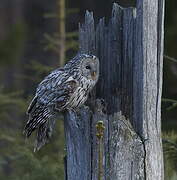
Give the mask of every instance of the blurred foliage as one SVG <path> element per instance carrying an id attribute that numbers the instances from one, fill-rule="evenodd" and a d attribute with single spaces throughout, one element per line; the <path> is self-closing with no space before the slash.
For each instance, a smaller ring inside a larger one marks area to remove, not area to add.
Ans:
<path id="1" fill-rule="evenodd" d="M 49 147 L 46 146 L 45 149 L 37 153 L 33 153 L 32 149 L 32 145 L 30 145 L 28 141 L 25 145 L 24 140 L 19 133 L 19 130 L 18 132 L 8 133 L 4 131 L 0 133 L 1 150 L 0 165 L 0 179 L 9 179 L 37 180 L 42 179 L 46 180 L 50 179 L 54 180 L 59 179 L 63 180 L 63 158 L 62 160 L 63 154 L 62 149 L 63 145 L 60 140 L 59 142 L 56 138 L 64 138 L 61 135 L 60 129 L 57 129 L 57 135 L 55 132 L 55 137 L 56 139 L 54 139 L 51 146 Z"/>
<path id="2" fill-rule="evenodd" d="M 67 31 L 66 34 L 66 44 L 65 48 L 66 60 L 67 61 L 73 57 L 76 53 L 78 50 L 79 45 L 78 42 L 78 31 Z M 43 48 L 47 51 L 51 51 L 57 54 L 58 56 L 58 51 L 60 44 L 60 36 L 57 31 L 56 33 L 50 34 L 46 33 L 44 34 L 45 42 L 45 48 Z M 67 8 L 66 11 L 66 18 L 73 15 L 74 14 L 79 12 L 79 9 L 77 8 Z M 58 14 L 54 13 L 50 12 L 52 13 L 47 13 L 43 16 L 46 18 L 54 18 L 59 19 Z M 67 25 L 67 22 L 66 23 Z"/>
<path id="3" fill-rule="evenodd" d="M 1 123 L 0 132 L 0 179 L 3 180 L 4 179 L 9 180 L 13 179 L 18 180 L 20 179 L 25 180 L 40 180 L 38 179 L 49 180 L 47 179 L 55 180 L 64 179 L 63 174 L 64 143 L 63 138 L 64 140 L 63 126 L 62 119 L 58 120 L 56 126 L 54 134 L 49 144 L 36 153 L 33 152 L 33 144 L 35 140 L 34 136 L 26 142 L 22 133 L 23 129 L 24 122 L 20 121 L 21 118 L 24 121 L 28 120 L 26 115 L 25 117 L 25 112 L 29 103 L 29 98 L 23 98 L 23 92 L 9 92 L 1 87 L 0 92 L 0 119 Z M 42 65 L 32 62 L 31 67 L 36 74 L 36 78 L 37 76 L 41 79 L 39 75 L 44 72 L 52 68 L 47 68 Z M 15 123 L 13 122 L 18 121 Z"/>
<path id="4" fill-rule="evenodd" d="M 42 62 L 30 59 L 30 62 L 23 66 L 24 71 L 16 72 L 14 79 L 18 79 L 30 83 L 22 92 L 21 87 L 17 87 L 15 91 L 12 85 L 5 87 L 1 82 L 0 87 L 0 120 L 1 124 L 0 131 L 0 179 L 3 180 L 49 180 L 64 180 L 64 171 L 63 160 L 65 155 L 64 146 L 64 139 L 63 122 L 62 117 L 59 117 L 52 137 L 50 143 L 46 145 L 38 152 L 34 153 L 33 150 L 33 145 L 35 141 L 35 133 L 30 139 L 26 140 L 22 133 L 24 125 L 27 120 L 27 116 L 25 114 L 27 108 L 33 95 L 27 88 L 34 87 L 52 70 L 57 67 L 50 66 L 50 63 Z M 13 65 L 18 66 L 21 62 L 20 55 L 23 50 L 24 42 L 26 34 L 25 31 L 25 25 L 16 23 L 3 40 L 0 41 L 0 60 L 1 67 L 6 72 L 7 65 L 13 67 Z M 52 34 L 45 33 L 44 36 L 45 41 L 44 50 L 50 51 L 56 53 L 58 56 L 59 37 L 57 32 Z M 68 32 L 66 35 L 66 53 L 69 52 L 75 54 L 78 48 L 78 32 Z M 68 15 L 78 12 L 76 8 L 66 10 Z M 45 18 L 54 18 L 58 15 L 52 14 L 45 14 Z M 66 56 L 66 60 L 71 57 Z"/>
<path id="5" fill-rule="evenodd" d="M 65 155 L 64 148 L 64 141 L 63 122 L 62 117 L 59 117 L 52 137 L 50 143 L 46 145 L 39 152 L 33 153 L 33 145 L 35 141 L 35 133 L 29 140 L 25 140 L 25 137 L 23 135 L 23 129 L 24 125 L 27 120 L 25 113 L 31 99 L 34 94 L 25 94 L 25 88 L 22 92 L 21 87 L 17 87 L 15 91 L 12 85 L 5 87 L 1 81 L 0 88 L 0 120 L 1 124 L 0 129 L 0 179 L 3 180 L 50 180 L 63 180 L 64 178 L 63 159 Z M 0 41 L 0 59 L 1 69 L 7 70 L 5 69 L 8 67 L 18 66 L 21 62 L 20 56 L 23 49 L 25 37 L 25 26 L 21 24 L 15 24 L 3 40 Z M 57 67 L 48 66 L 37 60 L 31 60 L 29 64 L 25 64 L 23 67 L 25 70 L 23 74 L 17 71 L 15 75 L 14 80 L 19 79 L 24 80 L 28 82 L 34 87 L 53 69 Z"/>
<path id="6" fill-rule="evenodd" d="M 171 132 L 163 133 L 163 146 L 164 156 L 165 172 L 165 180 L 176 180 L 177 178 L 177 160 L 177 133 L 173 131 Z"/>
<path id="7" fill-rule="evenodd" d="M 0 43 L 0 59 L 1 57 L 0 64 L 3 65 L 8 65 L 12 64 L 17 63 L 18 59 L 22 49 L 22 44 L 24 44 L 25 38 L 25 25 L 20 23 L 12 26 L 8 33 L 8 34 L 5 39 L 1 40 Z"/>
<path id="8" fill-rule="evenodd" d="M 162 98 L 162 102 L 165 102 L 170 104 L 169 107 L 166 108 L 167 111 L 171 110 L 177 107 L 177 100 L 165 98 Z"/>
<path id="9" fill-rule="evenodd" d="M 69 58 L 67 55 L 66 59 L 67 58 L 66 60 L 70 59 L 77 51 L 78 49 L 78 32 L 67 32 L 66 35 L 66 44 L 65 53 L 69 55 Z M 56 53 L 57 55 L 58 53 L 58 48 L 60 43 L 59 42 L 59 37 L 57 33 L 55 33 L 52 35 L 50 35 L 46 33 L 45 35 L 44 33 L 44 35 L 46 42 L 45 40 L 46 47 L 45 45 L 45 50 L 50 50 Z"/>
<path id="10" fill-rule="evenodd" d="M 18 92 L 10 91 L 9 93 L 7 89 L 0 88 L 0 119 L 1 123 L 0 132 L 0 179 L 3 180 L 12 180 L 10 179 L 17 180 L 21 179 L 24 180 L 37 180 L 41 179 L 46 180 L 50 179 L 53 180 L 63 180 L 63 169 L 64 147 L 64 140 L 63 126 L 62 119 L 58 120 L 55 130 L 54 134 L 49 144 L 47 145 L 37 153 L 33 153 L 33 144 L 35 140 L 34 136 L 26 142 L 22 133 L 24 123 L 27 119 L 27 116 L 25 116 L 25 112 L 29 103 L 29 98 L 24 98 L 23 92 Z M 43 75 L 51 70 L 51 68 L 43 65 L 33 60 L 29 66 L 33 71 L 33 78 L 36 77 L 35 80 L 37 81 L 43 77 Z M 21 118 L 24 122 L 22 124 Z"/>

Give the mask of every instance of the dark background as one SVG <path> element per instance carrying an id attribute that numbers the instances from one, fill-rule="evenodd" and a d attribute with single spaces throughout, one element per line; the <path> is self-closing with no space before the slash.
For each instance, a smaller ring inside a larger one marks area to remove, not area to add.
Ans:
<path id="1" fill-rule="evenodd" d="M 47 179 L 55 180 L 64 179 L 63 172 L 63 158 L 65 154 L 63 128 L 62 118 L 59 118 L 54 135 L 49 144 L 44 147 L 37 153 L 33 153 L 33 146 L 34 136 L 27 143 L 22 134 L 24 124 L 27 119 L 25 112 L 30 101 L 35 92 L 36 86 L 47 73 L 52 69 L 58 67 L 59 62 L 59 58 L 58 54 L 53 47 L 58 38 L 52 38 L 59 32 L 59 20 L 57 16 L 59 12 L 58 4 L 59 0 L 32 0 L 28 1 L 22 0 L 0 0 L 0 124 L 0 179 L 27 180 Z M 177 60 L 174 59 L 164 58 L 164 72 L 162 108 L 162 120 L 163 138 L 169 142 L 164 144 L 164 151 L 166 180 L 170 180 L 177 179 L 177 147 L 177 119 Z M 94 15 L 97 20 L 102 16 L 110 17 L 111 13 L 112 3 L 116 2 L 125 7 L 130 6 L 134 6 L 136 2 L 129 0 L 121 0 L 117 1 L 107 0 L 66 0 L 66 46 L 68 47 L 66 53 L 66 61 L 75 55 L 78 49 L 77 41 L 78 37 L 77 31 L 79 22 L 83 22 L 84 16 L 86 9 L 93 11 Z M 177 0 L 167 0 L 165 10 L 165 46 L 164 55 L 177 58 Z"/>

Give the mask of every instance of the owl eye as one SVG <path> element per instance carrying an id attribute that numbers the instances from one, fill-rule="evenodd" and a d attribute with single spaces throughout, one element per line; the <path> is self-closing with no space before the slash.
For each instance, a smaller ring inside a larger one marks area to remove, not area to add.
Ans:
<path id="1" fill-rule="evenodd" d="M 91 69 L 91 67 L 89 66 L 84 67 L 87 69 Z"/>

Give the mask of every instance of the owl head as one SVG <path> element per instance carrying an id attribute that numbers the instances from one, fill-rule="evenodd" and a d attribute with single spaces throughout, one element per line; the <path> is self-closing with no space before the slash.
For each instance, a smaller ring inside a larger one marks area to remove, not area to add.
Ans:
<path id="1" fill-rule="evenodd" d="M 82 57 L 80 63 L 80 68 L 82 76 L 86 77 L 88 79 L 95 81 L 97 81 L 99 76 L 99 61 L 97 57 L 93 55 L 82 54 Z"/>
<path id="2" fill-rule="evenodd" d="M 99 76 L 99 61 L 97 57 L 93 55 L 83 54 L 79 54 L 76 56 L 70 61 L 65 65 L 65 69 L 66 68 L 71 71 L 73 71 L 70 73 L 76 72 L 80 74 L 86 78 L 90 80 L 97 81 Z"/>

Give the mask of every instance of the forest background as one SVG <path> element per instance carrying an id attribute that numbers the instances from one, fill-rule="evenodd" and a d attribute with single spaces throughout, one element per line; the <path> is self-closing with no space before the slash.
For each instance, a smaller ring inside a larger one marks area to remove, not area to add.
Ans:
<path id="1" fill-rule="evenodd" d="M 64 143 L 63 118 L 59 116 L 53 136 L 50 142 L 37 153 L 33 153 L 33 148 L 34 136 L 27 142 L 22 134 L 24 125 L 27 120 L 26 111 L 28 105 L 35 92 L 36 85 L 52 70 L 63 64 L 62 59 L 66 62 L 76 54 L 78 50 L 78 23 L 84 21 L 84 14 L 86 10 L 90 10 L 94 12 L 94 16 L 97 20 L 103 16 L 110 17 L 111 13 L 112 3 L 116 2 L 125 7 L 130 5 L 132 6 L 136 3 L 132 0 L 121 0 L 117 1 L 107 0 L 50 0 L 32 0 L 28 1 L 22 0 L 0 0 L 0 180 L 64 180 L 63 159 L 66 153 Z M 165 164 L 165 180 L 177 180 L 177 59 L 177 0 L 167 0 L 165 8 L 165 39 L 164 62 L 162 109 L 163 144 Z M 65 15 L 64 20 L 62 16 L 63 11 Z M 65 37 L 65 47 L 63 42 Z M 63 5 L 65 2 L 65 10 Z"/>

